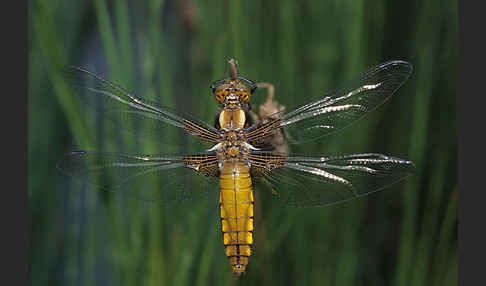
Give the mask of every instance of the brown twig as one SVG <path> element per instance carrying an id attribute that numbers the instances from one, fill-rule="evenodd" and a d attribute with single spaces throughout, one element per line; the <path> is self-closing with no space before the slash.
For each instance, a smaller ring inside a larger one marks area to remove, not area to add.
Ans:
<path id="1" fill-rule="evenodd" d="M 231 59 L 228 61 L 230 74 L 231 79 L 236 79 L 238 75 L 236 64 L 236 61 L 233 59 Z"/>

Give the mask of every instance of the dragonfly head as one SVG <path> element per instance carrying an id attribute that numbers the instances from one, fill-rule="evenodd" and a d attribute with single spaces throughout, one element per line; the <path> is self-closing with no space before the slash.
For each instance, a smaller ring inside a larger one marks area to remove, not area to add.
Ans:
<path id="1" fill-rule="evenodd" d="M 233 58 L 228 61 L 230 71 L 229 75 L 230 77 L 220 80 L 213 82 L 210 87 L 217 101 L 225 108 L 232 109 L 236 109 L 241 108 L 248 105 L 249 100 L 255 91 L 257 86 L 254 82 L 239 75 L 237 69 L 236 62 Z"/>
<path id="2" fill-rule="evenodd" d="M 233 109 L 237 108 L 241 108 L 250 101 L 250 99 L 257 87 L 255 83 L 245 78 L 239 76 L 234 79 L 229 78 L 217 81 L 212 83 L 210 87 L 214 95 L 216 100 L 225 108 Z"/>

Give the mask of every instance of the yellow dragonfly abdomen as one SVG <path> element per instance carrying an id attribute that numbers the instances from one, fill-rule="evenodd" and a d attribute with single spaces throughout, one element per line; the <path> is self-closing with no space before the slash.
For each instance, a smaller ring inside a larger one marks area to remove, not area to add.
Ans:
<path id="1" fill-rule="evenodd" d="M 225 251 L 235 274 L 241 274 L 245 272 L 251 252 L 251 246 L 253 242 L 253 229 L 254 223 L 253 210 L 254 202 L 252 184 L 248 165 L 241 162 L 237 162 L 225 161 L 220 170 L 220 200 L 221 216 L 223 239 L 225 247 Z"/>

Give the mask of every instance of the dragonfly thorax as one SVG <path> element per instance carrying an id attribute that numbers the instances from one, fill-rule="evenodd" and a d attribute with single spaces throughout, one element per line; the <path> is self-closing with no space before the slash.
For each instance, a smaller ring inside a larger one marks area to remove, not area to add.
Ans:
<path id="1" fill-rule="evenodd" d="M 223 109 L 220 114 L 219 119 L 219 123 L 221 127 L 221 129 L 230 131 L 231 130 L 239 130 L 243 128 L 245 124 L 246 120 L 246 116 L 244 110 L 239 108 L 237 109 Z"/>
<path id="2" fill-rule="evenodd" d="M 222 133 L 223 141 L 217 144 L 212 148 L 208 151 L 216 151 L 218 160 L 221 163 L 225 161 L 233 161 L 246 160 L 251 150 L 258 150 L 254 147 L 251 144 L 247 143 L 245 138 L 241 130 L 230 130 Z"/>
<path id="3" fill-rule="evenodd" d="M 219 150 L 221 160 L 241 159 L 247 156 L 249 152 L 248 144 L 244 140 L 241 135 L 239 131 L 230 131 L 226 133 L 225 140 L 222 144 Z"/>

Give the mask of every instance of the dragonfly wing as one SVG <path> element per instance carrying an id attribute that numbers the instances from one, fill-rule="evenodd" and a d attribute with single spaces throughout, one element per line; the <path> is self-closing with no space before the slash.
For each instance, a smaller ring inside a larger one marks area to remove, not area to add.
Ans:
<path id="1" fill-rule="evenodd" d="M 344 201 L 378 191 L 409 176 L 414 171 L 415 167 L 411 161 L 379 154 L 357 154 L 329 157 L 315 157 L 289 156 L 267 152 L 253 152 L 249 157 L 249 161 L 252 167 L 252 176 L 271 188 L 272 192 L 284 203 L 291 206 L 324 206 Z"/>
<path id="2" fill-rule="evenodd" d="M 248 141 L 258 141 L 268 136 L 273 136 L 278 129 L 283 128 L 289 135 L 289 143 L 300 143 L 316 139 L 338 131 L 351 124 L 387 100 L 406 80 L 412 72 L 412 67 L 409 63 L 402 61 L 391 61 L 376 66 L 349 83 L 296 109 L 287 113 L 274 114 L 255 124 L 246 130 Z"/>
<path id="3" fill-rule="evenodd" d="M 147 201 L 166 203 L 181 201 L 194 200 L 206 196 L 212 189 L 217 190 L 217 179 L 219 172 L 215 153 L 206 153 L 182 156 L 172 155 L 156 155 L 128 154 L 101 152 L 76 151 L 65 155 L 63 159 L 58 163 L 58 168 L 64 173 L 78 179 L 84 180 L 103 190 L 120 192 L 126 195 Z"/>
<path id="4" fill-rule="evenodd" d="M 219 134 L 218 130 L 202 121 L 154 102 L 135 96 L 117 85 L 81 67 L 71 67 L 66 71 L 65 76 L 66 80 L 78 91 L 78 99 L 95 111 L 97 115 L 104 119 L 109 119 L 110 123 L 115 125 L 120 130 L 132 132 L 137 137 L 152 140 L 152 142 L 179 145 L 179 140 L 185 135 L 189 134 L 201 140 L 216 143 L 219 139 Z"/>

